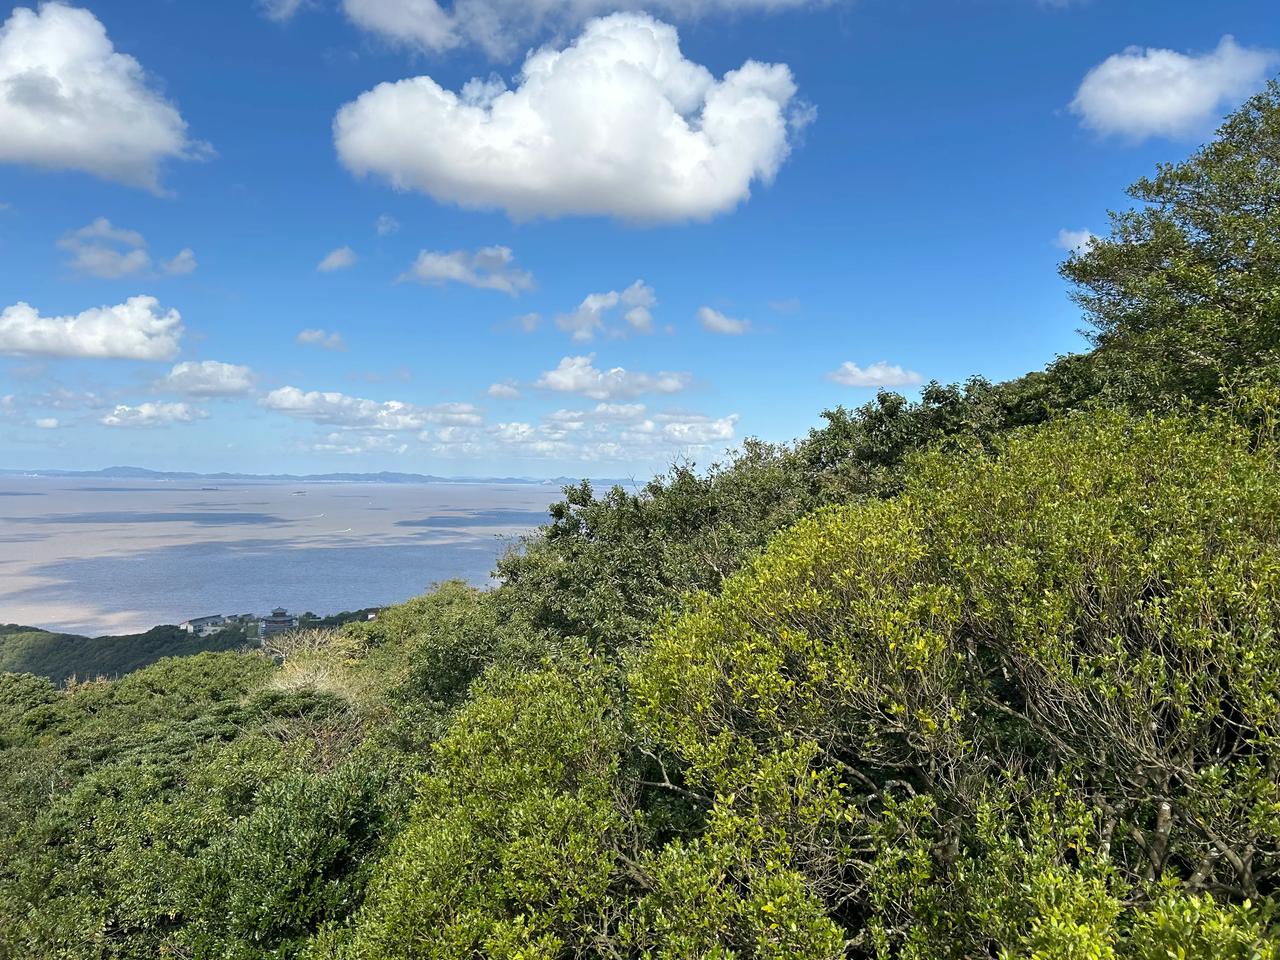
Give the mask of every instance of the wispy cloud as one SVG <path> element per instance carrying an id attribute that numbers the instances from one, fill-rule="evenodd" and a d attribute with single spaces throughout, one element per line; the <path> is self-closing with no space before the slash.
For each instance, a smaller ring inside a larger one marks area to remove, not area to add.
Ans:
<path id="1" fill-rule="evenodd" d="M 839 384 L 852 387 L 872 387 L 885 388 L 920 385 L 923 381 L 922 375 L 914 371 L 908 370 L 899 365 L 892 365 L 884 361 L 877 362 L 863 368 L 852 362 L 846 361 L 840 367 L 828 374 L 828 378 Z"/>
<path id="2" fill-rule="evenodd" d="M 822 6 L 830 0 L 573 0 L 456 0 L 343 0 L 343 9 L 354 24 L 393 43 L 426 53 L 438 53 L 473 44 L 494 58 L 504 58 L 535 45 L 540 37 L 561 34 L 579 27 L 589 18 L 621 10 L 642 9 L 693 19 L 721 13 L 736 14 L 745 11 L 768 12 Z M 273 5 L 296 6 L 298 0 L 268 0 Z"/>
<path id="3" fill-rule="evenodd" d="M 704 306 L 697 312 L 703 328 L 711 332 L 723 335 L 742 335 L 750 329 L 750 321 L 730 317 L 708 306 Z"/>
<path id="4" fill-rule="evenodd" d="M 491 397 L 499 399 L 517 399 L 522 395 L 516 383 L 508 382 L 495 383 L 489 386 L 486 393 Z"/>
<path id="5" fill-rule="evenodd" d="M 90 224 L 63 236 L 58 243 L 59 247 L 71 253 L 72 258 L 69 264 L 76 272 L 104 279 L 116 279 L 128 276 L 183 275 L 192 273 L 198 267 L 193 251 L 188 248 L 181 249 L 172 259 L 153 262 L 142 234 L 134 230 L 118 228 L 105 218 L 98 218 Z"/>
<path id="6" fill-rule="evenodd" d="M 331 251 L 319 262 L 316 268 L 318 272 L 332 272 L 349 268 L 357 262 L 357 256 L 354 250 L 348 246 L 342 246 Z"/>
<path id="7" fill-rule="evenodd" d="M 1077 254 L 1083 253 L 1099 238 L 1087 229 L 1072 230 L 1063 228 L 1057 235 L 1056 244 L 1061 249 Z"/>
<path id="8" fill-rule="evenodd" d="M 654 288 L 640 280 L 636 280 L 624 290 L 588 294 L 573 312 L 556 316 L 556 326 L 571 335 L 571 339 L 578 342 L 590 341 L 599 333 L 621 336 L 629 332 L 648 334 L 653 332 L 652 309 L 658 304 Z M 623 308 L 622 316 L 625 327 L 607 327 L 606 320 L 616 308 Z"/>
<path id="9" fill-rule="evenodd" d="M 283 22 L 292 18 L 303 6 L 307 5 L 308 0 L 257 0 L 257 6 L 264 17 L 277 22 Z"/>
<path id="10" fill-rule="evenodd" d="M 449 252 L 421 251 L 414 263 L 400 279 L 416 281 L 428 285 L 442 285 L 453 282 L 480 289 L 495 290 L 513 296 L 533 288 L 534 282 L 532 273 L 514 266 L 515 256 L 510 248 L 503 246 L 489 246 L 473 251 L 460 250 Z"/>
<path id="11" fill-rule="evenodd" d="M 316 328 L 310 328 L 300 331 L 294 341 L 300 345 L 316 346 L 326 350 L 337 352 L 345 351 L 347 346 L 343 337 L 339 332 Z"/>

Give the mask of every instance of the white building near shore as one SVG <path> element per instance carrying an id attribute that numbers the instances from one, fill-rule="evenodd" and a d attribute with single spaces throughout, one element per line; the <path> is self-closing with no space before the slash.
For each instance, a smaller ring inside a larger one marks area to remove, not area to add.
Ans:
<path id="1" fill-rule="evenodd" d="M 212 615 L 192 619 L 179 624 L 180 628 L 193 635 L 202 637 L 217 633 L 224 629 L 227 625 L 227 618 L 221 615 Z"/>

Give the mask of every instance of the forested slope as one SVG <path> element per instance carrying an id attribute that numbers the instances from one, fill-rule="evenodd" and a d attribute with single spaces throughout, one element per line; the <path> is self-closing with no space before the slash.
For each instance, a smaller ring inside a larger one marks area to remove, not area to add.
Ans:
<path id="1" fill-rule="evenodd" d="M 1280 88 L 1274 85 L 1231 118 L 1212 144 L 1133 187 L 1136 209 L 1114 216 L 1111 233 L 1063 265 L 1094 335 L 1094 348 L 1011 382 L 928 386 L 917 403 L 886 393 L 861 409 L 828 411 L 825 426 L 789 446 L 749 443 L 724 465 L 676 469 L 636 493 L 569 487 L 542 530 L 501 562 L 494 591 L 449 584 L 365 623 L 289 637 L 267 651 L 171 658 L 120 680 L 58 687 L 32 676 L 0 675 L 0 957 L 600 958 L 1280 958 L 1280 280 Z"/>
<path id="2" fill-rule="evenodd" d="M 208 637 L 194 637 L 175 625 L 160 626 L 141 634 L 95 637 L 58 633 L 27 626 L 0 624 L 0 672 L 29 673 L 48 678 L 60 684 L 72 679 L 115 678 L 168 656 L 185 656 L 208 651 L 215 652 L 236 649 L 246 644 L 247 638 L 242 629 Z"/>

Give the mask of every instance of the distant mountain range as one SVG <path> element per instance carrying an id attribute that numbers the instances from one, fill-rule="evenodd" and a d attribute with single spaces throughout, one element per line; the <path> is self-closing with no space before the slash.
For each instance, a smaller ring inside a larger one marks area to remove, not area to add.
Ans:
<path id="1" fill-rule="evenodd" d="M 57 478 L 113 479 L 164 481 L 178 480 L 221 481 L 382 483 L 387 484 L 459 483 L 478 484 L 516 484 L 560 487 L 580 482 L 581 478 L 569 477 L 540 478 L 522 477 L 452 477 L 394 472 L 362 473 L 334 473 L 299 475 L 290 474 L 204 473 L 178 471 L 157 471 L 131 466 L 113 466 L 91 471 L 44 469 L 0 469 L 0 475 L 11 476 Z M 613 478 L 591 478 L 592 485 L 633 487 L 639 484 L 635 479 Z"/>

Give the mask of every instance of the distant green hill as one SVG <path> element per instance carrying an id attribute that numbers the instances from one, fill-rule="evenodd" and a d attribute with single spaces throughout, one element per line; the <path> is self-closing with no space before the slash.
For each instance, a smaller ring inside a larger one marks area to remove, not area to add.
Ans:
<path id="1" fill-rule="evenodd" d="M 237 649 L 246 643 L 243 632 L 231 630 L 210 637 L 193 637 L 175 625 L 158 626 L 142 634 L 92 638 L 78 635 L 55 633 L 28 626 L 9 624 L 0 626 L 0 672 L 29 673 L 47 677 L 60 684 L 73 677 L 84 679 L 121 676 L 168 656 L 185 656 L 207 651 L 217 652 Z"/>

